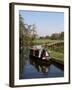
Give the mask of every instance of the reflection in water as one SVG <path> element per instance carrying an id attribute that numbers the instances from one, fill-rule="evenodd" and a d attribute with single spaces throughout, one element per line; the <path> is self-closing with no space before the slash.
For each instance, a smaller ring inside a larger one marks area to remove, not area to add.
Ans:
<path id="1" fill-rule="evenodd" d="M 37 70 L 39 72 L 43 72 L 44 73 L 48 72 L 48 68 L 50 64 L 49 65 L 45 65 L 48 63 L 45 64 L 45 62 L 43 65 L 42 61 L 37 61 L 39 60 L 33 59 L 31 57 L 30 62 L 30 64 L 34 66 Z"/>
<path id="2" fill-rule="evenodd" d="M 21 79 L 26 79 L 39 78 L 44 78 L 57 77 L 64 77 L 64 72 L 63 67 L 62 69 L 59 65 L 58 67 L 58 64 L 55 63 L 50 61 L 51 62 L 48 62 L 42 61 L 38 59 L 30 58 L 28 62 L 28 59 L 27 62 L 24 66 L 22 74 L 20 78 Z"/>
<path id="3" fill-rule="evenodd" d="M 19 50 L 19 77 L 20 79 L 23 71 L 23 67 L 27 64 L 28 61 L 29 63 L 29 56 L 28 58 L 29 54 L 29 47 L 27 46 L 28 47 L 23 47 L 23 48 Z"/>

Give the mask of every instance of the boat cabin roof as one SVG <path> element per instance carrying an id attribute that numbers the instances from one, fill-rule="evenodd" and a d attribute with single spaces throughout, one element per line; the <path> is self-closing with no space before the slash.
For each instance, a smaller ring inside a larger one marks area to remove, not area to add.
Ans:
<path id="1" fill-rule="evenodd" d="M 38 46 L 34 46 L 29 49 L 36 50 L 40 50 L 44 48 L 40 45 L 36 45 Z"/>

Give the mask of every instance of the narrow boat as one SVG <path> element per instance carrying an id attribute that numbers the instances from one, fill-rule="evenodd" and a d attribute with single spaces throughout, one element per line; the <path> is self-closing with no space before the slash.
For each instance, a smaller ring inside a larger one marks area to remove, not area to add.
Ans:
<path id="1" fill-rule="evenodd" d="M 30 55 L 29 53 L 30 58 L 31 58 L 40 62 L 44 63 L 48 63 L 52 60 L 51 59 L 49 52 L 46 52 L 48 51 L 43 48 L 32 47 L 34 48 L 30 48 Z"/>

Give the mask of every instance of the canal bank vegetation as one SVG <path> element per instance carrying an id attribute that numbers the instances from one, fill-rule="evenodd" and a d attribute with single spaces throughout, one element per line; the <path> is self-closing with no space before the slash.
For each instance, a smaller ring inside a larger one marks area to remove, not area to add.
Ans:
<path id="1" fill-rule="evenodd" d="M 33 40 L 34 40 L 36 36 L 35 25 L 33 24 L 34 25 L 29 25 L 24 23 L 24 19 L 21 15 L 20 13 L 19 16 L 19 77 L 20 79 L 23 69 L 23 68 L 25 64 L 29 58 L 29 49 L 32 45 L 33 47 Z"/>
<path id="2" fill-rule="evenodd" d="M 34 45 L 41 45 L 46 44 L 50 44 L 58 42 L 63 42 L 63 40 L 53 40 L 49 38 L 45 38 L 41 39 L 42 38 L 36 38 L 33 42 Z"/>
<path id="3" fill-rule="evenodd" d="M 49 51 L 51 55 L 51 57 L 62 61 L 64 62 L 64 44 L 62 44 L 59 46 L 60 45 L 53 47 L 55 48 L 50 48 Z"/>
<path id="4" fill-rule="evenodd" d="M 58 52 L 51 50 L 53 51 L 49 51 L 52 58 L 58 59 L 59 60 L 64 61 L 64 57 L 63 53 Z"/>

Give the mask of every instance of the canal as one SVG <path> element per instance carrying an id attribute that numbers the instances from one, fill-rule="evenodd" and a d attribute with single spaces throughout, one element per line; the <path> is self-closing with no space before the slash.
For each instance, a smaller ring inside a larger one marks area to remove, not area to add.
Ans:
<path id="1" fill-rule="evenodd" d="M 29 58 L 25 63 L 23 67 L 22 73 L 20 77 L 20 79 L 29 79 L 42 78 L 47 78 L 60 77 L 64 77 L 64 70 L 63 66 L 59 65 L 59 64 L 52 61 L 48 62 L 50 63 L 46 62 L 41 61 L 41 63 L 38 59 L 30 58 L 29 56 Z M 43 62 L 43 63 L 42 64 L 42 62 Z"/>

